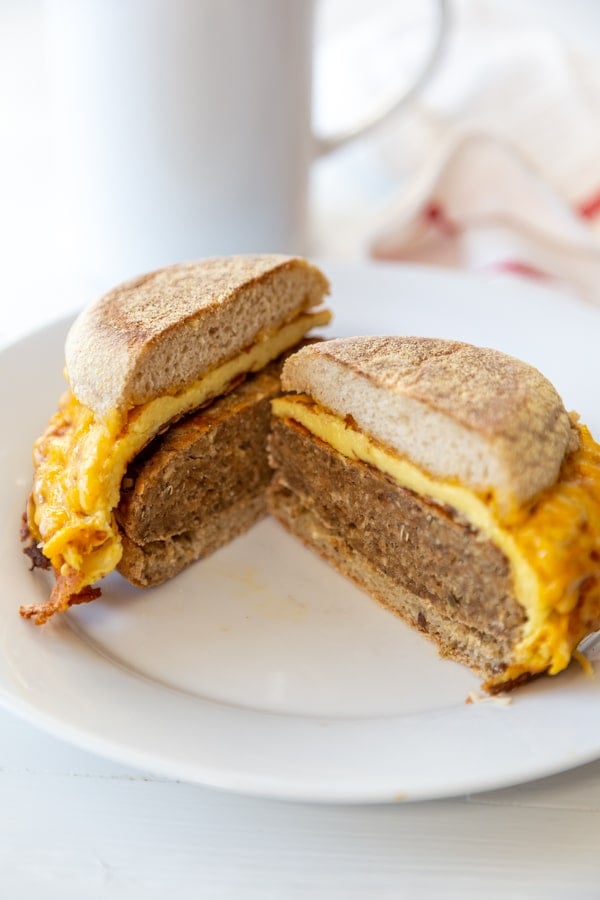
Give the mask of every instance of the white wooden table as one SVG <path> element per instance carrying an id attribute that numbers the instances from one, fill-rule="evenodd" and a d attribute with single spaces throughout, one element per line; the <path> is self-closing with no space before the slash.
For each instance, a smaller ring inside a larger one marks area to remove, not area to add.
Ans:
<path id="1" fill-rule="evenodd" d="M 600 762 L 526 786 L 453 800 L 410 805 L 350 807 L 300 805 L 246 798 L 150 777 L 69 747 L 6 713 L 0 711 L 0 879 L 3 897 L 67 900 L 71 898 L 230 898 L 462 898 L 598 898 L 600 894 Z"/>

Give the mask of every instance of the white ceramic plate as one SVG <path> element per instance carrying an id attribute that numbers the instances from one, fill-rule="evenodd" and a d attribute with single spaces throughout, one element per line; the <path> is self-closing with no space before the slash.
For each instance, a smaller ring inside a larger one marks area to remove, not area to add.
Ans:
<path id="1" fill-rule="evenodd" d="M 31 573 L 18 545 L 19 522 L 31 476 L 31 445 L 55 407 L 62 385 L 63 345 L 67 325 L 63 321 L 31 336 L 0 354 L 2 444 L 0 460 L 0 499 L 3 511 L 0 536 L 0 701 L 41 727 L 90 750 L 161 775 L 264 796 L 310 800 L 357 802 L 441 797 L 503 786 L 566 769 L 600 756 L 600 684 L 575 665 L 557 678 L 541 680 L 513 694 L 510 704 L 465 704 L 467 693 L 478 688 L 477 679 L 462 666 L 438 659 L 434 648 L 268 521 L 160 588 L 144 592 L 133 589 L 117 576 L 107 579 L 102 600 L 76 608 L 40 629 L 18 617 L 18 604 L 42 598 L 49 587 L 45 573 Z M 599 435 L 600 313 L 577 302 L 517 280 L 469 277 L 421 268 L 331 264 L 325 267 L 332 280 L 335 333 L 407 333 L 461 338 L 509 351 L 537 365 L 555 382 L 569 407 L 576 408 Z M 600 656 L 592 640 L 587 650 L 592 661 Z"/>

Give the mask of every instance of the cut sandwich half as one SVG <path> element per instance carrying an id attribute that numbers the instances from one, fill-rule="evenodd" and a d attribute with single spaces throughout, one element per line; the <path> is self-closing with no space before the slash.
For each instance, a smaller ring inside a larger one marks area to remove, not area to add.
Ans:
<path id="1" fill-rule="evenodd" d="M 274 420 L 269 453 L 276 474 L 269 492 L 269 509 L 286 528 L 387 607 L 435 641 L 443 655 L 468 665 L 483 677 L 487 691 L 505 690 L 544 672 L 554 674 L 565 668 L 583 637 L 600 628 L 600 448 L 573 415 L 568 415 L 556 390 L 535 368 L 499 352 L 457 342 L 422 338 L 368 337 L 327 341 L 298 351 L 283 366 L 282 387 L 289 393 L 272 401 Z"/>
<path id="2" fill-rule="evenodd" d="M 82 313 L 71 328 L 66 341 L 66 376 L 69 387 L 47 429 L 34 446 L 34 479 L 27 512 L 28 553 L 36 565 L 45 564 L 53 569 L 56 583 L 47 602 L 21 608 L 22 614 L 42 624 L 54 613 L 98 596 L 97 582 L 118 566 L 140 584 L 147 576 L 137 556 L 140 548 L 171 537 L 186 523 L 180 519 L 169 537 L 159 530 L 136 531 L 132 519 L 153 513 L 121 500 L 122 482 L 131 490 L 133 477 L 127 470 L 150 443 L 178 421 L 235 390 L 246 377 L 259 371 L 301 341 L 313 327 L 328 324 L 330 312 L 320 306 L 330 287 L 322 272 L 301 258 L 265 255 L 209 259 L 159 270 L 114 289 Z M 245 428 L 240 445 L 246 440 L 249 429 L 247 418 L 272 387 L 256 381 L 251 389 L 242 388 L 233 405 L 224 405 L 213 416 L 205 414 L 196 437 L 200 443 L 187 454 L 188 465 L 196 452 L 205 452 L 212 438 L 199 436 L 214 427 L 222 435 L 224 417 Z M 223 501 L 210 538 L 191 537 L 194 547 L 179 555 L 177 564 L 164 562 L 164 577 L 242 529 L 240 521 L 234 527 L 223 512 Z M 168 489 L 168 465 L 150 490 L 146 473 L 133 492 L 139 498 L 147 490 L 148 502 L 158 502 L 163 488 Z M 239 498 L 253 509 L 243 511 L 244 524 L 251 524 L 261 505 L 255 498 Z M 218 438 L 208 456 L 208 466 L 215 466 L 215 455 L 225 448 Z M 198 531 L 197 515 L 189 520 L 187 532 Z M 189 425 L 180 440 L 190 439 Z"/>

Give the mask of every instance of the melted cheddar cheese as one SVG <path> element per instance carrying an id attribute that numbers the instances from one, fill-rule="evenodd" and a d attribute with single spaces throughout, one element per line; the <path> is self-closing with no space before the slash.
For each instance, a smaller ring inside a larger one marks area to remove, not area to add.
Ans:
<path id="1" fill-rule="evenodd" d="M 515 597 L 525 610 L 526 621 L 512 660 L 505 672 L 488 685 L 511 681 L 526 673 L 548 672 L 553 675 L 566 667 L 579 641 L 587 634 L 600 627 L 600 448 L 584 426 L 579 426 L 580 447 L 565 459 L 558 481 L 537 496 L 516 520 L 502 520 L 491 493 L 480 494 L 455 481 L 434 477 L 358 429 L 352 421 L 345 420 L 321 407 L 304 394 L 277 398 L 272 403 L 274 415 L 295 421 L 348 458 L 369 464 L 389 476 L 398 484 L 454 509 L 484 536 L 498 546 L 510 562 Z"/>
<path id="2" fill-rule="evenodd" d="M 119 503 L 121 482 L 129 463 L 152 439 L 172 422 L 221 394 L 244 373 L 257 371 L 299 341 L 312 327 L 327 324 L 330 318 L 329 310 L 301 315 L 230 360 L 209 372 L 200 380 L 173 395 L 161 396 L 131 410 L 124 416 L 116 411 L 100 420 L 70 392 L 63 397 L 59 409 L 34 447 L 34 482 L 28 510 L 29 530 L 72 596 L 106 575 L 116 567 L 122 555 L 122 546 L 114 511 Z M 69 599 L 67 595 L 57 608 L 66 608 Z M 47 616 L 43 614 L 36 619 L 43 622 Z"/>

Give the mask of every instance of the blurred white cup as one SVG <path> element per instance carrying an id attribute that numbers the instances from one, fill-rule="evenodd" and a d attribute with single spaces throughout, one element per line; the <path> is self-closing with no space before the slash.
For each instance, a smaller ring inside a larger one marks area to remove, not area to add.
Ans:
<path id="1" fill-rule="evenodd" d="M 45 0 L 57 191 L 63 235 L 75 263 L 94 274 L 104 273 L 115 279 L 179 260 L 224 253 L 271 251 L 305 252 L 306 246 L 308 172 L 314 157 L 337 146 L 374 123 L 359 123 L 352 133 L 318 143 L 311 130 L 311 106 L 314 3 L 310 0 Z M 446 28 L 446 0 L 438 0 L 430 54 L 411 87 L 393 103 L 395 109 L 423 85 L 438 56 Z"/>

